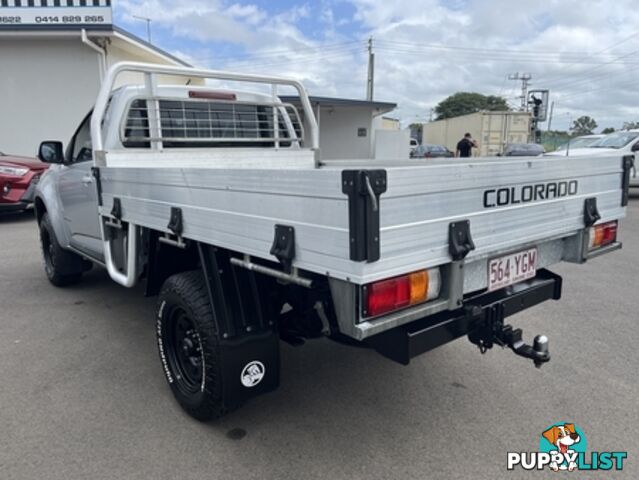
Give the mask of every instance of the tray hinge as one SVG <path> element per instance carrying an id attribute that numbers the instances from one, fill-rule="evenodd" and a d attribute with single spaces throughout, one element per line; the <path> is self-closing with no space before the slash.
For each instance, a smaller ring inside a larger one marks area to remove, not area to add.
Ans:
<path id="1" fill-rule="evenodd" d="M 590 227 L 596 223 L 601 217 L 598 211 L 597 204 L 597 197 L 592 197 L 584 200 L 584 221 L 585 227 Z"/>
<path id="2" fill-rule="evenodd" d="M 386 170 L 342 170 L 342 192 L 348 195 L 349 207 L 349 229 L 350 259 L 354 261 L 363 261 L 372 262 L 377 261 L 380 257 L 380 197 L 387 189 L 387 175 Z"/>
<path id="3" fill-rule="evenodd" d="M 171 207 L 170 212 L 170 219 L 167 228 L 173 232 L 177 237 L 181 236 L 183 229 L 183 221 L 182 212 L 181 208 Z"/>
<path id="4" fill-rule="evenodd" d="M 295 231 L 293 227 L 286 225 L 276 224 L 275 227 L 273 243 L 269 253 L 276 257 L 283 267 L 286 273 L 291 273 L 292 269 L 292 263 L 295 257 Z"/>
<path id="5" fill-rule="evenodd" d="M 474 250 L 475 246 L 471 236 L 470 227 L 470 221 L 468 220 L 452 222 L 449 225 L 449 253 L 454 261 L 458 261 L 464 259 L 470 251 Z"/>
<path id="6" fill-rule="evenodd" d="M 114 198 L 112 208 L 110 213 L 111 217 L 112 217 L 119 221 L 122 219 L 122 211 L 121 202 L 119 198 Z"/>

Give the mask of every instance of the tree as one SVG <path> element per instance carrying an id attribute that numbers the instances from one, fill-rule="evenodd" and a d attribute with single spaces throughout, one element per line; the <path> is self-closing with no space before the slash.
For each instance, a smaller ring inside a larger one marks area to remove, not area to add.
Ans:
<path id="1" fill-rule="evenodd" d="M 607 134 L 615 132 L 615 128 L 611 127 L 606 127 L 600 132 L 603 134 Z"/>
<path id="2" fill-rule="evenodd" d="M 435 108 L 435 112 L 438 120 L 459 116 L 484 110 L 497 111 L 508 111 L 510 109 L 505 99 L 501 97 L 492 95 L 486 96 L 480 93 L 466 92 L 458 92 L 442 100 Z"/>
<path id="3" fill-rule="evenodd" d="M 623 130 L 639 129 L 639 122 L 624 122 L 622 129 Z"/>
<path id="4" fill-rule="evenodd" d="M 596 129 L 598 125 L 594 119 L 588 116 L 580 116 L 577 120 L 573 121 L 573 124 L 570 130 L 573 135 L 588 135 L 593 133 L 594 129 Z"/>

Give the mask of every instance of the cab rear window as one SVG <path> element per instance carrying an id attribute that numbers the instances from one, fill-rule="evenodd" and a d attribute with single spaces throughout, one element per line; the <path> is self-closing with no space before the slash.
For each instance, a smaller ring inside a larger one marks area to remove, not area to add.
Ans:
<path id="1" fill-rule="evenodd" d="M 146 99 L 136 99 L 130 105 L 123 130 L 122 139 L 125 147 L 142 148 L 149 147 L 151 140 L 161 140 L 164 148 L 203 147 L 267 147 L 274 146 L 276 141 L 283 147 L 290 146 L 292 140 L 300 139 L 301 131 L 294 115 L 291 120 L 295 133 L 295 138 L 291 138 L 282 114 L 278 113 L 277 128 L 274 128 L 274 106 L 267 105 L 191 100 L 158 100 L 159 112 L 160 135 L 157 139 L 151 137 L 149 111 Z"/>

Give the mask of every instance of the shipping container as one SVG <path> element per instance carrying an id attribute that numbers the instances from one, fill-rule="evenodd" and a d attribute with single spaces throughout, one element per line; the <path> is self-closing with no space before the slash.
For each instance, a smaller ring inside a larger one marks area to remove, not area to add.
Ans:
<path id="1" fill-rule="evenodd" d="M 529 141 L 531 114 L 527 112 L 505 112 L 484 111 L 423 124 L 421 143 L 445 145 L 449 150 L 455 152 L 457 144 L 468 131 L 478 143 L 480 148 L 473 150 L 473 156 L 494 156 L 503 153 L 505 145 L 513 143 L 525 143 Z"/>

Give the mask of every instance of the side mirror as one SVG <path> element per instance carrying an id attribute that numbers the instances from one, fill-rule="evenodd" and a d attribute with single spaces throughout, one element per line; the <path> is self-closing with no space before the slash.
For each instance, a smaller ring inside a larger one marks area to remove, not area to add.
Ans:
<path id="1" fill-rule="evenodd" d="M 634 144 L 631 149 L 632 152 L 636 152 L 639 151 L 639 142 L 638 142 Z"/>
<path id="2" fill-rule="evenodd" d="M 62 142 L 58 141 L 45 141 L 40 144 L 38 151 L 38 157 L 42 162 L 54 164 L 59 164 L 64 163 L 64 157 L 63 146 Z"/>

